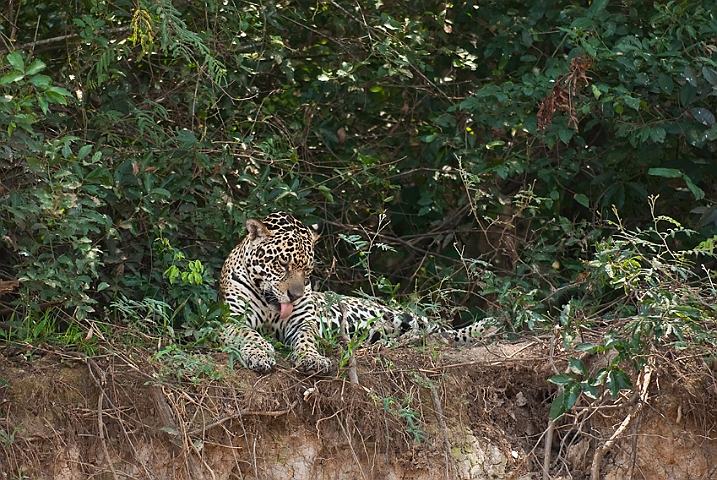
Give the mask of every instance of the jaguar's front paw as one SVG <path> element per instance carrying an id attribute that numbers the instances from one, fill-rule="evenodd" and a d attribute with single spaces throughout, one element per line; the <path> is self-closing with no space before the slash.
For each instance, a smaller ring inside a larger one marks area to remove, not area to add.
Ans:
<path id="1" fill-rule="evenodd" d="M 276 362 L 274 356 L 269 354 L 266 352 L 256 352 L 248 353 L 240 352 L 242 362 L 250 369 L 260 373 L 266 373 L 272 369 Z"/>
<path id="2" fill-rule="evenodd" d="M 224 351 L 229 351 L 234 357 L 238 359 L 243 366 L 252 370 L 262 373 L 268 372 L 275 364 L 275 348 L 257 332 L 242 325 L 230 324 L 225 327 L 221 337 L 226 346 Z"/>
<path id="3" fill-rule="evenodd" d="M 292 354 L 291 361 L 295 368 L 300 371 L 307 374 L 320 373 L 327 372 L 331 367 L 332 363 L 330 359 L 317 353 L 310 353 L 306 353 L 301 355 Z"/>
<path id="4" fill-rule="evenodd" d="M 275 352 L 273 346 L 267 344 L 265 345 L 245 345 L 239 348 L 232 348 L 228 349 L 239 361 L 244 367 L 260 373 L 265 373 L 271 370 L 276 363 L 275 356 Z"/>

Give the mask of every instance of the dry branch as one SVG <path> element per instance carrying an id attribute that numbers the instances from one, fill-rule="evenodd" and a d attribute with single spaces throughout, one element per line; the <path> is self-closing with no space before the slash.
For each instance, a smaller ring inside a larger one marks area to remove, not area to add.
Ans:
<path id="1" fill-rule="evenodd" d="M 356 361 L 354 353 L 350 348 L 350 339 L 347 330 L 347 313 L 345 304 L 339 300 L 339 303 L 341 311 L 340 336 L 345 343 L 349 355 L 348 359 L 347 372 L 351 383 L 357 385 L 359 384 L 356 367 Z"/>
<path id="2" fill-rule="evenodd" d="M 445 444 L 445 450 L 446 472 L 447 476 L 450 471 L 454 478 L 455 478 L 454 464 L 450 460 L 451 444 L 448 435 L 448 431 L 439 397 L 436 386 L 431 385 L 430 388 L 439 425 L 441 429 Z M 426 383 L 430 385 L 428 379 L 424 376 Z"/>
<path id="3" fill-rule="evenodd" d="M 78 41 L 83 38 L 78 34 L 68 34 L 35 41 L 19 45 L 7 47 L 8 51 L 27 50 L 33 50 L 38 46 L 46 45 L 66 41 Z M 118 27 L 106 31 L 106 33 L 111 34 L 115 33 L 128 32 L 132 30 L 132 27 Z"/>
<path id="4" fill-rule="evenodd" d="M 108 465 L 112 473 L 114 480 L 118 480 L 118 476 L 113 464 L 107 445 L 105 437 L 105 428 L 103 420 L 103 401 L 105 396 L 105 392 L 103 387 L 104 379 L 104 374 L 99 368 L 93 360 L 88 358 L 87 363 L 92 377 L 95 381 L 99 390 L 97 412 L 98 432 L 105 457 Z M 93 366 L 101 374 L 102 380 L 101 382 L 95 375 L 93 371 Z"/>
<path id="5" fill-rule="evenodd" d="M 287 409 L 279 411 L 253 411 L 245 410 L 235 414 L 226 416 L 216 421 L 204 426 L 196 428 L 186 433 L 187 436 L 193 436 L 203 434 L 207 431 L 228 421 L 239 418 L 243 416 L 264 416 L 277 417 L 285 415 L 291 412 L 295 408 L 299 401 L 294 401 Z"/>
<path id="6" fill-rule="evenodd" d="M 635 406 L 630 414 L 624 419 L 620 425 L 605 443 L 605 444 L 597 449 L 593 457 L 591 469 L 591 480 L 599 480 L 600 476 L 600 465 L 604 456 L 615 443 L 620 435 L 625 431 L 633 419 L 638 415 L 642 408 L 647 403 L 648 390 L 653 370 L 648 364 L 644 370 L 642 384 L 640 390 L 640 400 Z"/>

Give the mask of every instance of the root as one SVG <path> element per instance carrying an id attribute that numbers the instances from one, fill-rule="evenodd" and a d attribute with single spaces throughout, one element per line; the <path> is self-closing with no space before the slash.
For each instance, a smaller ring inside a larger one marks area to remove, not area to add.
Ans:
<path id="1" fill-rule="evenodd" d="M 639 400 L 629 415 L 624 419 L 620 425 L 606 442 L 600 447 L 596 451 L 593 457 L 591 468 L 591 480 L 599 480 L 600 476 L 600 465 L 604 456 L 616 442 L 618 438 L 627 428 L 631 422 L 639 413 L 647 401 L 648 390 L 653 370 L 648 364 L 644 371 L 640 393 Z"/>
<path id="2" fill-rule="evenodd" d="M 455 479 L 455 473 L 453 470 L 453 464 L 450 460 L 451 444 L 448 435 L 448 430 L 446 425 L 442 408 L 436 386 L 431 386 L 430 388 L 438 420 L 444 439 L 446 450 L 445 449 L 446 472 L 448 479 L 448 473 L 451 472 Z M 424 378 L 428 385 L 428 380 Z"/>
<path id="3" fill-rule="evenodd" d="M 87 358 L 87 362 L 90 373 L 92 377 L 95 381 L 99 390 L 97 412 L 98 432 L 105 457 L 108 465 L 112 473 L 114 480 L 118 480 L 118 476 L 113 464 L 107 445 L 105 437 L 105 428 L 103 420 L 103 402 L 106 394 L 103 385 L 105 380 L 103 373 L 92 359 Z M 93 366 L 101 376 L 102 380 L 98 379 L 93 371 Z"/>

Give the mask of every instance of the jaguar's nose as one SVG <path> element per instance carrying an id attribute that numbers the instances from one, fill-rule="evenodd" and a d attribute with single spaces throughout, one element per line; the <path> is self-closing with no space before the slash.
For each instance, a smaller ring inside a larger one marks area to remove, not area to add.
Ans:
<path id="1" fill-rule="evenodd" d="M 287 294 L 291 302 L 293 302 L 303 296 L 305 291 L 304 286 L 302 281 L 300 284 L 295 284 L 289 287 Z"/>

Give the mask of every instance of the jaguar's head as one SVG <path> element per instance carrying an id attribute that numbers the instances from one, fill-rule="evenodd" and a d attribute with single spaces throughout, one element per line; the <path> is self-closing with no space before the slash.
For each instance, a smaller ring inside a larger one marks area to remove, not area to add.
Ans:
<path id="1" fill-rule="evenodd" d="M 310 276 L 313 270 L 314 256 L 314 245 L 320 234 L 323 227 L 323 223 L 307 226 L 286 212 L 277 212 L 269 215 L 262 220 L 248 219 L 246 225 L 248 233 L 245 241 L 244 262 L 254 288 L 260 291 L 268 303 L 278 311 L 281 319 L 287 318 L 293 310 L 293 305 L 310 290 Z"/>

